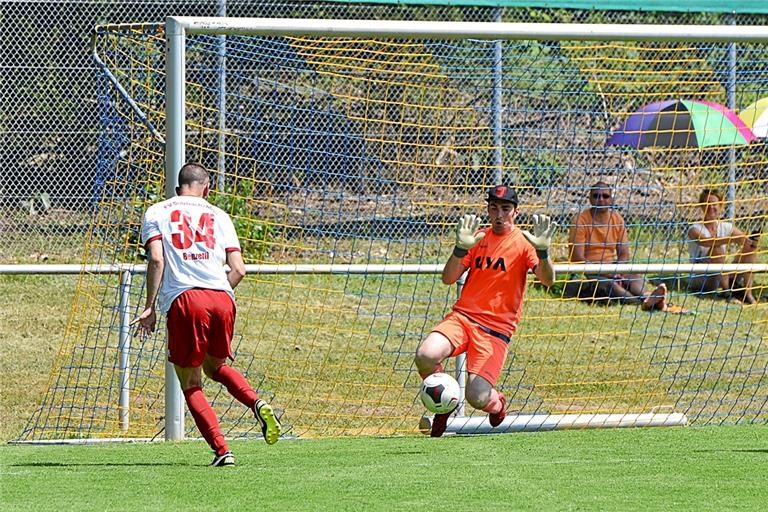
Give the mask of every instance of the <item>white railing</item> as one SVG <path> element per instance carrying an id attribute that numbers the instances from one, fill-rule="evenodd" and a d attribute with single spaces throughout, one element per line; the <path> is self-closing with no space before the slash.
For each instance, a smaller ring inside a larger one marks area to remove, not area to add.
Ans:
<path id="1" fill-rule="evenodd" d="M 758 263 L 754 264 L 680 263 L 616 263 L 609 264 L 555 263 L 554 268 L 556 273 L 615 274 L 700 274 L 742 272 L 768 273 L 768 264 Z M 443 264 L 248 264 L 245 269 L 249 273 L 278 274 L 340 274 L 349 275 L 372 274 L 405 274 L 438 273 L 442 272 Z M 69 264 L 22 264 L 16 265 L 0 264 L 0 274 L 78 274 L 82 273 L 105 274 L 115 274 L 126 272 L 141 274 L 146 272 L 146 264 L 123 263 L 119 264 L 85 265 Z"/>

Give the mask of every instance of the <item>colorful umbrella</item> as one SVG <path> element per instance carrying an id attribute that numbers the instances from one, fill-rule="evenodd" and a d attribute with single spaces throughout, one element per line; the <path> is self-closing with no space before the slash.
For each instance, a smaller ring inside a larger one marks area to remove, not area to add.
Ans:
<path id="1" fill-rule="evenodd" d="M 768 97 L 759 100 L 742 110 L 739 115 L 746 125 L 750 127 L 755 136 L 762 138 L 768 138 Z"/>
<path id="2" fill-rule="evenodd" d="M 745 145 L 757 138 L 747 125 L 732 111 L 722 105 L 705 101 L 683 100 L 669 100 L 649 104 L 630 114 L 621 127 L 611 135 L 606 144 L 626 146 L 638 149 L 649 147 L 672 148 L 711 147 Z"/>

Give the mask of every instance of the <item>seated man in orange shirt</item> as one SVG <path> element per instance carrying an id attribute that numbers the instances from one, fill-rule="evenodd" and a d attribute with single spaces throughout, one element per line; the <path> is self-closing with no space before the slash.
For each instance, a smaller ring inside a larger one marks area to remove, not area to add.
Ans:
<path id="1" fill-rule="evenodd" d="M 610 186 L 604 182 L 598 182 L 590 187 L 589 194 L 590 207 L 576 215 L 569 232 L 570 261 L 576 263 L 627 263 L 630 258 L 627 232 L 625 222 L 621 215 L 613 209 L 613 196 Z M 584 298 L 600 298 L 617 299 L 625 303 L 640 303 L 644 310 L 666 309 L 666 285 L 660 284 L 649 296 L 644 293 L 645 282 L 641 276 L 632 274 L 586 275 L 586 279 L 597 282 L 596 290 L 591 290 L 587 287 L 582 288 L 580 296 Z"/>

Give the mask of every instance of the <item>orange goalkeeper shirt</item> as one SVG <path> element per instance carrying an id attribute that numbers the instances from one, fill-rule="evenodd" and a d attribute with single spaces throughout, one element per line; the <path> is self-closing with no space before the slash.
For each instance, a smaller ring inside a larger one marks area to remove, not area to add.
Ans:
<path id="1" fill-rule="evenodd" d="M 510 234 L 500 236 L 493 234 L 491 228 L 484 229 L 486 236 L 463 257 L 462 264 L 470 269 L 459 299 L 454 305 L 453 310 L 463 314 L 485 327 L 509 335 L 515 331 L 521 314 L 523 297 L 526 289 L 528 271 L 538 265 L 538 258 L 535 250 L 527 241 L 518 227 L 514 227 Z"/>

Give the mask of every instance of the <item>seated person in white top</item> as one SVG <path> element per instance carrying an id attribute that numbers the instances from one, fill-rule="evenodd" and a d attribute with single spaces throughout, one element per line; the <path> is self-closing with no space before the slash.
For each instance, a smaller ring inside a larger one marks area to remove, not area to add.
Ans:
<path id="1" fill-rule="evenodd" d="M 690 259 L 692 263 L 726 263 L 729 245 L 740 246 L 740 252 L 734 257 L 734 263 L 755 263 L 757 258 L 757 247 L 760 233 L 747 235 L 730 222 L 720 220 L 723 206 L 723 197 L 721 192 L 713 189 L 704 189 L 699 196 L 699 204 L 703 212 L 703 220 L 690 225 L 687 233 Z M 748 304 L 752 304 L 756 302 L 752 294 L 753 275 L 750 271 L 734 275 L 719 273 L 694 276 L 689 285 L 689 291 L 696 293 L 711 293 L 722 289 L 728 296 L 732 296 Z"/>

